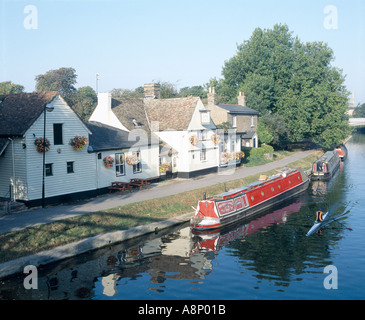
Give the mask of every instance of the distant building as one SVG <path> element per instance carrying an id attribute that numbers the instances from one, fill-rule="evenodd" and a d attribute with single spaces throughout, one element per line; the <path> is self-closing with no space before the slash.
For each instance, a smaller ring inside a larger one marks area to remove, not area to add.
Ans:
<path id="1" fill-rule="evenodd" d="M 257 111 L 246 107 L 246 102 L 244 93 L 240 91 L 238 98 L 238 105 L 230 104 L 216 104 L 216 99 L 215 88 L 209 88 L 207 108 L 211 111 L 211 116 L 213 121 L 217 126 L 228 123 L 234 131 L 235 135 L 239 138 L 241 147 L 249 147 L 258 148 L 258 142 L 257 127 L 259 112 Z M 230 140 L 232 138 L 226 137 Z"/>

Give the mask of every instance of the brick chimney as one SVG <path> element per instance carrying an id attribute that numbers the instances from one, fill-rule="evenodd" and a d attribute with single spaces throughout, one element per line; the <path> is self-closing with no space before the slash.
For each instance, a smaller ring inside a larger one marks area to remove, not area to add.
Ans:
<path id="1" fill-rule="evenodd" d="M 152 83 L 150 84 L 145 84 L 144 87 L 144 96 L 145 98 L 156 99 L 160 99 L 160 84 Z"/>
<path id="2" fill-rule="evenodd" d="M 207 95 L 208 101 L 208 105 L 214 105 L 216 104 L 216 100 L 215 87 L 209 87 L 209 91 Z"/>
<path id="3" fill-rule="evenodd" d="M 246 98 L 244 92 L 239 92 L 238 101 L 238 105 L 245 106 L 246 106 Z"/>

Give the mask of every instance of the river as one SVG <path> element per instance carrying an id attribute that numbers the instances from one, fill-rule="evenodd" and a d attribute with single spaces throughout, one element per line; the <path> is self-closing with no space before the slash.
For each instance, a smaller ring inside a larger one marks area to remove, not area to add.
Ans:
<path id="1" fill-rule="evenodd" d="M 170 230 L 79 256 L 38 270 L 38 289 L 25 289 L 23 284 L 26 274 L 0 281 L 0 299 L 59 300 L 64 299 L 105 300 L 161 300 L 201 300 L 286 299 L 365 299 L 365 252 L 364 248 L 365 224 L 365 131 L 355 133 L 347 145 L 349 156 L 331 182 L 312 182 L 307 192 L 277 207 L 250 221 L 244 221 L 218 233 L 194 235 L 187 224 Z M 306 233 L 312 224 L 315 213 L 319 208 L 324 211 L 329 210 L 334 218 L 339 218 L 338 222 L 333 222 L 319 233 L 306 238 Z"/>

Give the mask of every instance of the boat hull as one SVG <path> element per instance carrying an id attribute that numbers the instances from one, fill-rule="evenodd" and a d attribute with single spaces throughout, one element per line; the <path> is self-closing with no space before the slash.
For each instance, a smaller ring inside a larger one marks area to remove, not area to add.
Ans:
<path id="1" fill-rule="evenodd" d="M 306 237 L 308 237 L 319 230 L 323 227 L 326 221 L 328 216 L 329 216 L 328 212 L 327 212 L 324 217 L 323 221 L 321 222 L 317 222 L 317 220 L 308 232 L 307 231 Z"/>
<path id="2" fill-rule="evenodd" d="M 247 196 L 251 197 L 251 201 L 253 197 L 249 191 L 237 195 L 233 197 L 222 200 L 213 201 L 209 204 L 215 206 L 215 217 L 212 212 L 210 215 L 203 211 L 203 216 L 196 212 L 195 216 L 191 221 L 191 226 L 194 231 L 207 231 L 221 228 L 237 222 L 244 219 L 252 217 L 274 206 L 307 190 L 310 181 L 304 172 L 301 172 L 299 176 L 303 178 L 301 182 L 296 186 L 257 203 L 250 202 Z M 219 205 L 226 202 L 234 202 L 235 210 L 228 214 L 222 214 L 222 211 L 219 212 Z M 237 200 L 239 197 L 244 204 L 241 209 L 237 209 Z M 257 188 L 255 196 L 264 190 L 263 188 Z M 277 181 L 277 185 L 279 185 L 281 181 Z M 273 188 L 270 184 L 269 188 Z"/>

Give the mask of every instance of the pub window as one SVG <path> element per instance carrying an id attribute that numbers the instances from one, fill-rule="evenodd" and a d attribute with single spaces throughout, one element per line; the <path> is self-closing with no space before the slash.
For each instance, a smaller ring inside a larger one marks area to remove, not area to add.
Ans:
<path id="1" fill-rule="evenodd" d="M 74 162 L 72 161 L 68 162 L 67 163 L 67 171 L 68 175 L 70 173 L 74 173 Z"/>
<path id="2" fill-rule="evenodd" d="M 48 176 L 53 176 L 53 164 L 51 163 L 47 164 L 45 164 L 45 175 Z"/>
<path id="3" fill-rule="evenodd" d="M 205 161 L 207 160 L 206 153 L 206 148 L 202 148 L 200 154 L 200 159 L 201 161 Z"/>
<path id="4" fill-rule="evenodd" d="M 54 144 L 57 145 L 62 145 L 63 143 L 63 124 L 59 124 L 55 123 L 53 125 L 53 132 Z"/>
<path id="5" fill-rule="evenodd" d="M 115 165 L 116 171 L 116 175 L 118 176 L 125 175 L 125 157 L 124 153 L 117 153 L 119 154 L 115 154 L 115 159 L 116 163 Z"/>
<path id="6" fill-rule="evenodd" d="M 133 152 L 133 156 L 137 156 L 136 157 L 138 161 L 137 163 L 133 165 L 133 173 L 138 173 L 142 172 L 142 166 L 141 159 L 141 155 L 139 151 L 135 152 Z"/>

